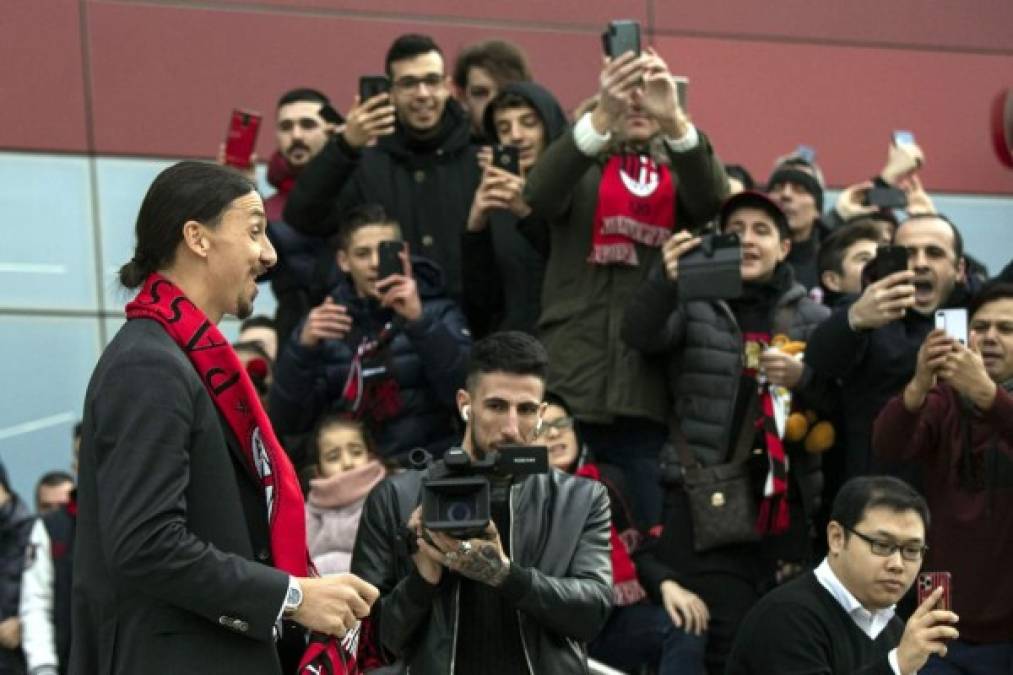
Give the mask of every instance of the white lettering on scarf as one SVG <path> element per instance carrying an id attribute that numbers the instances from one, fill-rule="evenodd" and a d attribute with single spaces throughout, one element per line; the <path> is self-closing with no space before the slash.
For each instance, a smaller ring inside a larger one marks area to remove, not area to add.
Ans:
<path id="1" fill-rule="evenodd" d="M 258 426 L 252 431 L 251 446 L 255 467 L 263 485 L 269 523 L 273 514 L 274 502 L 274 481 L 273 470 L 270 457 L 261 437 L 260 430 Z"/>

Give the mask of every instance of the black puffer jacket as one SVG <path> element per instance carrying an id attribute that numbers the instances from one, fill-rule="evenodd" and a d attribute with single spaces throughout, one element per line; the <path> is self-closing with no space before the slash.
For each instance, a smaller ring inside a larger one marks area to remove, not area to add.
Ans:
<path id="1" fill-rule="evenodd" d="M 546 474 L 531 476 L 510 488 L 512 570 L 499 590 L 517 609 L 523 647 L 533 675 L 548 673 L 588 673 L 585 643 L 594 638 L 607 620 L 612 600 L 609 537 L 609 500 L 603 484 L 553 471 Z M 458 614 L 459 581 L 457 576 L 446 572 L 437 587 L 430 585 L 420 576 L 406 550 L 399 543 L 398 534 L 418 502 L 421 482 L 426 472 L 412 471 L 387 479 L 370 493 L 363 508 L 350 571 L 380 588 L 381 595 L 371 613 L 377 623 L 380 643 L 388 657 L 402 659 L 412 673 L 423 675 L 452 673 Z"/>
<path id="2" fill-rule="evenodd" d="M 25 505 L 15 493 L 11 492 L 9 501 L 0 508 L 0 622 L 12 617 L 17 617 L 19 613 L 21 578 L 26 558 L 26 552 L 34 519 Z M 20 648 L 12 650 L 0 646 L 0 673 L 10 673 L 14 675 L 25 672 L 25 662 Z"/>
<path id="3" fill-rule="evenodd" d="M 399 124 L 393 135 L 381 137 L 376 145 L 359 151 L 351 148 L 340 135 L 328 143 L 301 173 L 284 208 L 284 220 L 304 234 L 322 236 L 335 234 L 344 215 L 352 208 L 365 203 L 379 203 L 398 224 L 412 251 L 436 262 L 445 274 L 448 295 L 458 300 L 462 295 L 460 235 L 464 231 L 473 196 L 480 180 L 476 146 L 470 144 L 470 123 L 456 101 L 448 100 L 438 133 L 425 141 L 415 138 Z"/>
<path id="4" fill-rule="evenodd" d="M 417 446 L 440 451 L 451 445 L 455 435 L 456 391 L 463 386 L 471 341 L 463 315 L 457 305 L 444 295 L 440 270 L 428 260 L 412 257 L 413 270 L 422 303 L 423 315 L 418 321 L 401 325 L 392 341 L 378 356 L 363 363 L 364 376 L 382 377 L 385 370 L 397 383 L 402 406 L 400 412 L 392 418 L 373 425 L 367 418 L 381 455 L 392 458 L 404 455 Z M 310 431 L 322 413 L 345 410 L 342 394 L 356 349 L 364 337 L 376 338 L 385 324 L 395 316 L 391 310 L 381 308 L 375 300 L 356 296 L 347 276 L 330 294 L 334 301 L 346 307 L 353 320 L 353 328 L 344 340 L 326 340 L 313 349 L 302 346 L 298 339 L 303 323 L 296 328 L 278 362 L 269 401 L 269 408 L 276 431 L 284 436 Z"/>

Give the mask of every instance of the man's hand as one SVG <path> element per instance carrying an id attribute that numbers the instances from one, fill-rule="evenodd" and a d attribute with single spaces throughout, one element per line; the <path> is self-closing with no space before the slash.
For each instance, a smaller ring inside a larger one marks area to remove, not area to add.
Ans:
<path id="1" fill-rule="evenodd" d="M 845 222 L 858 216 L 872 214 L 878 211 L 878 207 L 865 204 L 868 192 L 874 185 L 870 180 L 846 187 L 838 196 L 835 206 L 835 210 Z"/>
<path id="2" fill-rule="evenodd" d="M 857 330 L 869 330 L 878 328 L 903 317 L 907 309 L 915 304 L 915 288 L 911 281 L 915 274 L 909 270 L 904 270 L 890 275 L 869 285 L 863 292 L 859 299 L 850 307 L 848 316 L 851 326 Z"/>
<path id="3" fill-rule="evenodd" d="M 615 60 L 605 59 L 605 64 L 599 78 L 598 105 L 592 113 L 592 122 L 595 129 L 599 134 L 608 133 L 625 112 L 630 102 L 630 96 L 634 88 L 640 84 L 644 77 L 647 56 L 637 56 L 631 52 L 626 52 Z"/>
<path id="4" fill-rule="evenodd" d="M 225 143 L 220 143 L 216 157 L 216 163 L 222 166 L 227 166 L 238 172 L 252 182 L 256 182 L 256 163 L 260 160 L 255 152 L 251 154 L 250 163 L 249 167 L 244 169 L 228 164 L 227 165 L 226 158 Z"/>
<path id="5" fill-rule="evenodd" d="M 423 530 L 421 522 L 421 505 L 412 512 L 407 524 L 407 528 L 416 534 L 416 544 L 418 549 L 412 558 L 421 576 L 429 583 L 433 585 L 438 584 L 442 576 L 443 564 L 443 554 L 423 538 Z"/>
<path id="6" fill-rule="evenodd" d="M 675 626 L 683 628 L 686 633 L 701 635 L 707 630 L 709 621 L 709 611 L 706 605 L 700 597 L 682 587 L 673 580 L 662 581 L 660 588 L 663 606 L 668 613 Z"/>
<path id="7" fill-rule="evenodd" d="M 348 113 L 343 134 L 346 143 L 351 147 L 357 149 L 364 147 L 377 137 L 394 133 L 395 125 L 395 110 L 392 104 L 388 93 L 381 93 L 369 99 L 363 103 L 356 97 L 356 103 Z"/>
<path id="8" fill-rule="evenodd" d="M 922 150 L 916 144 L 896 144 L 891 142 L 889 147 L 887 160 L 884 167 L 880 173 L 880 177 L 888 184 L 895 185 L 901 180 L 920 168 L 924 163 L 924 156 Z"/>
<path id="9" fill-rule="evenodd" d="M 760 369 L 765 375 L 770 384 L 791 389 L 797 385 L 804 373 L 804 365 L 801 360 L 776 348 L 772 347 L 764 351 L 760 357 Z"/>
<path id="10" fill-rule="evenodd" d="M 953 349 L 953 341 L 943 330 L 937 329 L 929 333 L 919 349 L 917 356 L 915 374 L 903 392 L 905 407 L 912 413 L 916 412 L 921 408 L 928 393 L 935 386 L 938 371 L 945 361 L 946 357 Z"/>
<path id="11" fill-rule="evenodd" d="M 19 618 L 15 617 L 10 617 L 0 622 L 0 647 L 8 649 L 17 649 L 21 643 L 21 624 Z"/>
<path id="12" fill-rule="evenodd" d="M 342 574 L 320 578 L 305 578 L 297 579 L 303 594 L 303 602 L 293 615 L 291 619 L 312 630 L 329 635 L 341 637 L 355 626 L 357 621 L 369 615 L 371 606 L 379 596 L 379 592 L 374 586 L 352 574 Z"/>
<path id="13" fill-rule="evenodd" d="M 701 237 L 696 237 L 687 231 L 679 231 L 667 240 L 662 247 L 663 261 L 666 277 L 672 281 L 677 281 L 678 277 L 678 262 L 681 257 L 699 245 L 701 241 Z"/>
<path id="14" fill-rule="evenodd" d="M 496 525 L 490 520 L 483 537 L 461 541 L 444 533 L 428 531 L 432 544 L 423 540 L 423 544 L 431 549 L 428 555 L 441 557 L 443 565 L 449 569 L 469 579 L 495 587 L 501 585 L 509 573 L 510 561 L 505 554 Z"/>
<path id="15" fill-rule="evenodd" d="M 980 352 L 969 348 L 955 340 L 950 340 L 950 349 L 943 357 L 938 372 L 939 376 L 961 394 L 970 399 L 979 410 L 987 410 L 991 408 L 996 396 L 997 386 L 986 371 Z"/>
<path id="16" fill-rule="evenodd" d="M 958 616 L 950 611 L 933 609 L 944 591 L 938 587 L 915 611 L 907 622 L 901 641 L 897 649 L 898 664 L 902 675 L 913 675 L 924 665 L 932 653 L 944 658 L 947 652 L 946 641 L 959 637 L 958 631 L 949 624 L 957 624 Z"/>
<path id="17" fill-rule="evenodd" d="M 376 288 L 380 296 L 380 305 L 391 309 L 408 321 L 416 321 L 422 316 L 422 306 L 416 282 L 412 275 L 412 269 L 407 244 L 399 254 L 403 267 L 403 274 L 395 274 L 376 281 Z"/>
<path id="18" fill-rule="evenodd" d="M 507 210 L 519 218 L 523 218 L 531 213 L 531 208 L 523 199 L 522 195 L 525 182 L 523 178 L 491 165 L 487 165 L 484 171 L 482 180 L 475 194 L 467 222 L 468 231 L 475 232 L 483 230 L 488 226 L 489 214 L 494 210 Z"/>
<path id="19" fill-rule="evenodd" d="M 319 345 L 320 341 L 326 339 L 342 340 L 352 328 L 352 318 L 347 312 L 345 306 L 336 303 L 329 295 L 322 303 L 310 311 L 300 333 L 299 342 L 302 346 L 311 348 Z"/>
<path id="20" fill-rule="evenodd" d="M 898 181 L 898 187 L 904 191 L 907 199 L 907 211 L 909 215 L 929 215 L 938 213 L 937 209 L 929 196 L 924 190 L 921 182 L 917 174 L 911 174 L 911 175 Z"/>
<path id="21" fill-rule="evenodd" d="M 678 139 L 684 136 L 688 129 L 688 120 L 678 101 L 677 88 L 666 63 L 652 48 L 646 48 L 646 54 L 644 84 L 644 91 L 642 99 L 642 105 L 645 111 L 658 122 L 662 133 L 671 138 Z"/>

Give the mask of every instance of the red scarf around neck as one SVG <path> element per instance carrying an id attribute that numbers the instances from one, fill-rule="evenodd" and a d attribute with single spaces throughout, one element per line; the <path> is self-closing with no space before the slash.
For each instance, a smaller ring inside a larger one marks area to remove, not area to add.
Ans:
<path id="1" fill-rule="evenodd" d="M 198 373 L 217 409 L 239 442 L 250 470 L 261 482 L 267 507 L 272 554 L 275 567 L 297 577 L 309 577 L 307 541 L 303 498 L 295 470 L 274 433 L 252 381 L 229 343 L 214 324 L 169 280 L 156 273 L 148 277 L 139 293 L 126 307 L 127 320 L 145 318 L 157 321 L 185 353 Z"/>
<path id="2" fill-rule="evenodd" d="M 628 153 L 610 156 L 603 168 L 593 226 L 592 248 L 588 261 L 595 264 L 621 264 L 636 266 L 638 262 L 635 244 L 639 243 L 658 248 L 669 238 L 675 227 L 675 204 L 676 192 L 669 167 L 654 162 L 649 155 Z"/>

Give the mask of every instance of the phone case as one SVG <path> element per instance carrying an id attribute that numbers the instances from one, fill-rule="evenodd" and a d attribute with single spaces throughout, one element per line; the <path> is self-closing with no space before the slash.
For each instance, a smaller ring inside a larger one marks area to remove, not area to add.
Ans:
<path id="1" fill-rule="evenodd" d="M 951 595 L 951 574 L 948 572 L 927 572 L 919 574 L 917 581 L 917 604 L 921 605 L 936 588 L 941 586 L 945 589 L 934 609 L 952 610 Z"/>
<path id="2" fill-rule="evenodd" d="M 403 263 L 399 254 L 404 250 L 404 246 L 403 242 L 397 241 L 384 241 L 379 243 L 378 252 L 378 266 L 377 279 L 383 279 L 394 274 L 402 274 L 404 269 Z"/>
<path id="3" fill-rule="evenodd" d="M 361 76 L 359 82 L 360 102 L 364 102 L 382 93 L 390 91 L 390 84 L 387 76 Z"/>
<path id="4" fill-rule="evenodd" d="M 246 169 L 250 167 L 252 156 L 255 146 L 261 118 L 259 114 L 254 112 L 236 109 L 231 116 L 225 144 L 225 163 L 230 166 Z"/>
<path id="5" fill-rule="evenodd" d="M 962 344 L 966 346 L 968 341 L 968 329 L 967 310 L 962 308 L 936 310 L 935 317 L 935 328 L 944 330 L 948 336 L 958 341 Z"/>
<path id="6" fill-rule="evenodd" d="M 495 145 L 493 151 L 493 161 L 494 165 L 504 170 L 517 175 L 520 175 L 519 160 L 519 152 L 516 146 L 508 145 Z"/>
<path id="7" fill-rule="evenodd" d="M 679 259 L 678 290 L 681 301 L 700 300 L 725 299 L 740 297 L 742 290 L 741 265 L 741 249 L 737 235 L 719 235 L 709 234 L 703 236 L 699 246 Z"/>

